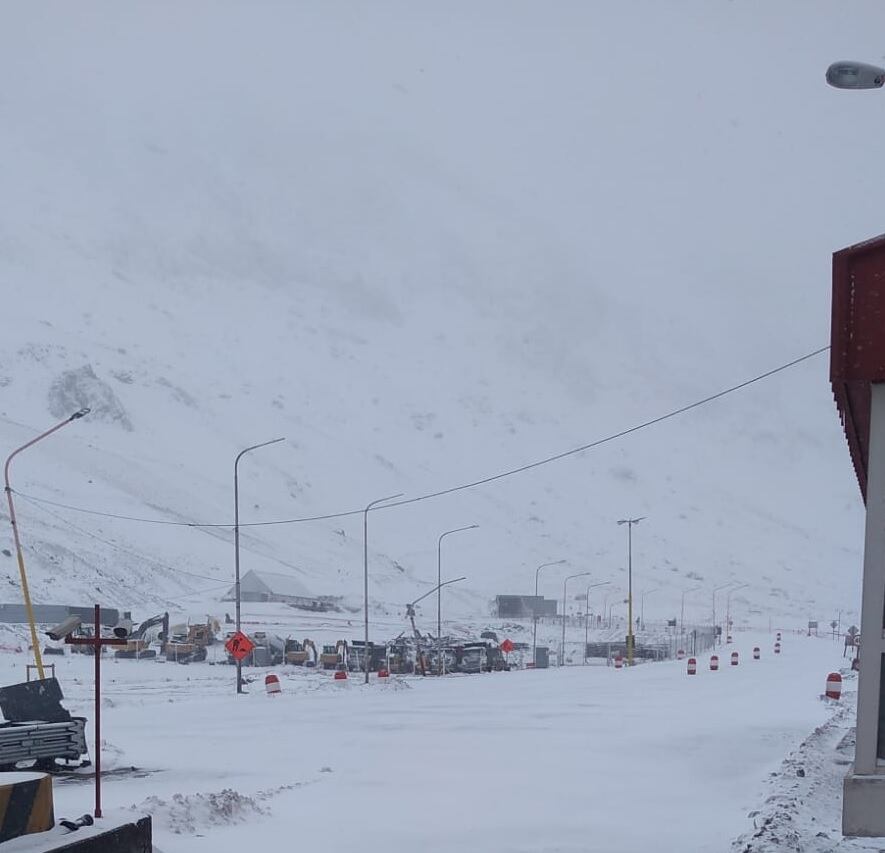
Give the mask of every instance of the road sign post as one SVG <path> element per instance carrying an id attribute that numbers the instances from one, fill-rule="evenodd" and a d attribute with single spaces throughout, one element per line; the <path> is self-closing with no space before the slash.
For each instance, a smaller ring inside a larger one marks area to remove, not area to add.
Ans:
<path id="1" fill-rule="evenodd" d="M 128 639 L 119 637 L 101 638 L 100 605 L 96 604 L 94 608 L 94 637 L 74 637 L 70 634 L 65 637 L 65 644 L 92 646 L 95 659 L 95 708 L 94 725 L 95 747 L 94 765 L 95 769 L 95 801 L 94 818 L 101 818 L 101 754 L 100 701 L 100 665 L 103 647 L 109 645 L 127 645 Z"/>
<path id="2" fill-rule="evenodd" d="M 500 645 L 501 649 L 508 658 L 508 667 L 509 665 L 509 654 L 513 651 L 514 647 L 513 642 L 509 638 L 505 638 Z"/>
<path id="3" fill-rule="evenodd" d="M 243 660 L 251 654 L 255 647 L 254 643 L 243 631 L 237 631 L 229 638 L 225 644 L 225 648 L 235 660 L 237 664 L 237 693 L 242 693 L 241 665 Z"/>

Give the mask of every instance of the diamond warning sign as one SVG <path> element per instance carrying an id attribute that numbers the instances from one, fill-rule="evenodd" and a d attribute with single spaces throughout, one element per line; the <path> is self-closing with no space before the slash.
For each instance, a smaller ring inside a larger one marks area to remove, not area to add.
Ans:
<path id="1" fill-rule="evenodd" d="M 239 630 L 229 638 L 225 644 L 227 650 L 235 660 L 241 661 L 251 653 L 255 646 L 249 637 Z"/>

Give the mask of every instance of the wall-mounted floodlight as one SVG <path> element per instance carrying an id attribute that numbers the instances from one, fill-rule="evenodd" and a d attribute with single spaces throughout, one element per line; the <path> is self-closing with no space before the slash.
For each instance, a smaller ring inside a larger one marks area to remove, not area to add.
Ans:
<path id="1" fill-rule="evenodd" d="M 885 69 L 875 66 L 863 63 L 851 61 L 840 61 L 830 65 L 826 73 L 827 84 L 840 89 L 867 89 L 882 88 L 885 83 Z"/>

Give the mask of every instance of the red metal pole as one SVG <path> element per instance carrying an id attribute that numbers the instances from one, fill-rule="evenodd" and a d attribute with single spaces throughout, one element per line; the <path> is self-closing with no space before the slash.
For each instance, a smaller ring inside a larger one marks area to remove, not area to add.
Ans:
<path id="1" fill-rule="evenodd" d="M 94 818 L 101 818 L 101 746 L 100 723 L 100 664 L 102 648 L 101 644 L 100 621 L 100 605 L 95 604 L 95 612 L 94 643 L 93 647 L 95 655 L 95 780 L 95 803 Z"/>

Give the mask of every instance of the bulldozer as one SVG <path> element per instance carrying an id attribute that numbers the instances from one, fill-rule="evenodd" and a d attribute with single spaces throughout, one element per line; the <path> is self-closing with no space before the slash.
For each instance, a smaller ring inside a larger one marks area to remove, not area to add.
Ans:
<path id="1" fill-rule="evenodd" d="M 215 627 L 212 620 L 207 618 L 205 623 L 190 624 L 186 626 L 177 626 L 178 630 L 173 632 L 169 640 L 164 643 L 163 650 L 167 661 L 175 661 L 181 663 L 197 662 L 207 660 L 207 647 L 215 642 Z"/>

